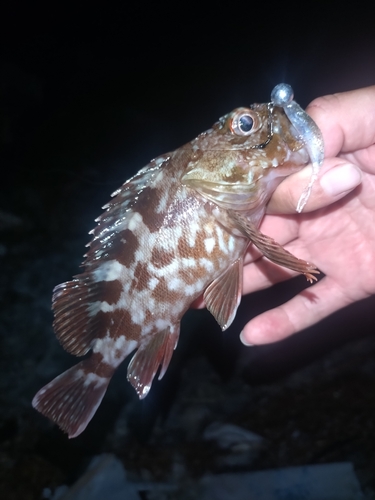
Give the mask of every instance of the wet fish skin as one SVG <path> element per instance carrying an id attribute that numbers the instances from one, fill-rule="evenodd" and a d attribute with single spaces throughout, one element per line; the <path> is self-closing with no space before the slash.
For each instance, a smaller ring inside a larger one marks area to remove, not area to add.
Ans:
<path id="1" fill-rule="evenodd" d="M 270 197 L 282 179 L 304 167 L 310 161 L 306 144 L 298 134 L 281 106 L 273 106 L 272 102 L 237 109 L 222 118 L 210 129 L 177 150 L 154 159 L 113 194 L 113 198 L 104 208 L 104 213 L 99 217 L 83 264 L 84 270 L 72 280 L 57 286 L 53 292 L 54 329 L 58 339 L 65 350 L 77 356 L 83 356 L 91 350 L 91 355 L 56 378 L 40 390 L 33 399 L 33 407 L 57 423 L 70 437 L 76 437 L 85 429 L 100 403 L 115 369 L 133 351 L 137 349 L 128 366 L 128 379 L 141 398 L 145 397 L 159 368 L 159 380 L 163 377 L 178 341 L 181 318 L 193 301 L 203 293 L 206 305 L 224 331 L 232 323 L 241 299 L 243 258 L 250 242 L 254 243 L 270 260 L 305 274 L 311 282 L 318 272 L 315 266 L 293 256 L 270 238 L 260 232 L 258 228 Z"/>

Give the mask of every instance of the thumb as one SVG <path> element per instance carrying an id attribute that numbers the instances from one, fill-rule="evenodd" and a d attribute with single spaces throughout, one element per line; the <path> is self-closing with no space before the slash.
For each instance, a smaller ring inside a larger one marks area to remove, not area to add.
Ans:
<path id="1" fill-rule="evenodd" d="M 309 212 L 329 205 L 340 199 L 350 192 L 361 183 L 362 177 L 362 172 L 357 166 L 339 158 L 329 158 L 324 161 L 317 180 L 313 186 L 312 191 L 303 212 Z M 267 207 L 267 213 L 276 214 L 295 214 L 298 201 L 303 191 L 309 183 L 313 167 L 309 166 L 286 178 L 278 187 L 272 197 Z"/>

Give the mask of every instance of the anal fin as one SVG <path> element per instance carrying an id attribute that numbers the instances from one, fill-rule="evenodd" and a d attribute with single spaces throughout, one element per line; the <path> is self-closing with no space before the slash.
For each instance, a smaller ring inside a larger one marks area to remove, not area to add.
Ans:
<path id="1" fill-rule="evenodd" d="M 203 296 L 207 308 L 215 318 L 223 331 L 229 327 L 235 318 L 236 312 L 241 300 L 242 292 L 243 258 L 241 257 L 231 264 L 231 266 L 220 276 L 211 283 L 206 289 Z"/>
<path id="2" fill-rule="evenodd" d="M 133 385 L 140 399 L 145 398 L 151 387 L 152 382 L 159 367 L 161 365 L 159 376 L 159 380 L 164 376 L 169 364 L 174 350 L 177 344 L 179 336 L 179 325 L 171 332 L 170 327 L 151 335 L 149 341 L 143 346 L 141 345 L 132 358 L 128 366 L 128 373 L 127 377 L 129 382 Z"/>
<path id="3" fill-rule="evenodd" d="M 103 377 L 96 374 L 93 370 L 91 359 L 87 359 L 80 362 L 57 377 L 37 392 L 32 402 L 33 407 L 58 425 L 62 430 L 68 434 L 69 438 L 73 438 L 82 433 L 92 418 L 101 402 L 105 393 L 111 377 Z"/>
<path id="4" fill-rule="evenodd" d="M 273 262 L 279 265 L 304 274 L 307 280 L 311 283 L 317 280 L 315 274 L 320 274 L 319 270 L 314 265 L 296 257 L 285 249 L 269 236 L 265 235 L 242 214 L 233 210 L 229 210 L 228 213 L 229 217 L 233 220 L 237 227 L 263 254 L 266 257 Z"/>

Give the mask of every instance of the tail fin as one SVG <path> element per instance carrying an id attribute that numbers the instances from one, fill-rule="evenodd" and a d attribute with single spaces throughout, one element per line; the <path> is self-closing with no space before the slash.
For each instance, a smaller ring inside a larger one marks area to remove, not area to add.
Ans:
<path id="1" fill-rule="evenodd" d="M 90 359 L 86 359 L 64 372 L 38 391 L 32 402 L 34 408 L 53 421 L 71 438 L 76 437 L 83 432 L 95 413 L 102 400 L 105 393 L 111 377 L 102 377 L 96 374 L 93 369 L 93 365 Z"/>

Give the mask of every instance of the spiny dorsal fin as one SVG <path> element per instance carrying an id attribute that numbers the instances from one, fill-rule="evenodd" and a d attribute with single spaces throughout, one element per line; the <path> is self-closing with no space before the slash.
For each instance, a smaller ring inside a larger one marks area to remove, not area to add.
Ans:
<path id="1" fill-rule="evenodd" d="M 142 193 L 150 187 L 160 171 L 163 168 L 168 164 L 169 159 L 169 155 L 164 155 L 150 162 L 150 163 L 122 185 L 121 187 L 112 194 L 113 199 L 102 207 L 106 211 L 96 219 L 97 225 L 90 233 L 94 236 L 88 245 L 89 249 L 85 256 L 86 258 L 83 264 L 87 270 L 95 268 L 105 260 L 110 260 L 117 257 L 119 250 L 119 246 L 123 246 L 121 240 L 126 238 L 119 238 L 118 234 L 122 232 L 131 236 L 127 230 L 130 222 L 134 214 L 137 210 L 137 204 L 142 197 Z"/>
<path id="2" fill-rule="evenodd" d="M 93 238 L 90 244 L 84 264 L 85 270 L 82 274 L 75 276 L 73 280 L 59 285 L 54 290 L 52 307 L 55 315 L 54 326 L 56 335 L 63 347 L 69 352 L 78 356 L 82 356 L 88 352 L 97 338 L 101 338 L 111 327 L 111 319 L 109 314 L 102 314 L 100 310 L 101 305 L 116 304 L 120 297 L 123 287 L 121 281 L 121 265 L 128 266 L 134 260 L 136 251 L 139 245 L 137 238 L 128 227 L 133 217 L 138 215 L 136 210 L 146 190 L 150 190 L 161 169 L 165 167 L 170 157 L 165 155 L 154 160 L 130 179 L 118 190 L 113 194 L 114 198 L 104 207 L 106 211 L 97 219 L 97 227 L 91 231 Z"/>

